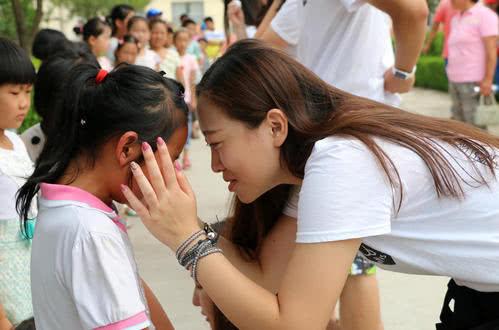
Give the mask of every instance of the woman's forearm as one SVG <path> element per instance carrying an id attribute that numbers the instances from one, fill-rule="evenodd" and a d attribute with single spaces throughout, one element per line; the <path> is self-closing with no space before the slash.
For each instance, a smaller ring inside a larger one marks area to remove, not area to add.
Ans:
<path id="1" fill-rule="evenodd" d="M 296 246 L 292 257 L 277 294 L 266 290 L 252 281 L 239 271 L 221 254 L 213 254 L 201 259 L 197 267 L 197 277 L 200 284 L 214 302 L 233 323 L 240 329 L 277 329 L 282 330 L 325 329 L 329 321 L 346 279 L 351 262 L 360 243 L 360 239 L 344 241 L 312 244 L 300 244 Z"/>
<path id="2" fill-rule="evenodd" d="M 368 0 L 369 3 L 385 12 L 391 17 L 393 24 L 393 31 L 395 36 L 396 50 L 395 67 L 400 70 L 411 72 L 415 66 L 424 42 L 426 31 L 427 18 L 429 13 L 427 4 L 425 0 L 395 0 L 391 1 L 379 0 Z"/>
<path id="3" fill-rule="evenodd" d="M 281 215 L 274 226 L 263 240 L 259 253 L 254 259 L 245 256 L 238 247 L 225 238 L 221 237 L 218 244 L 223 251 L 227 259 L 241 272 L 253 281 L 271 292 L 277 292 L 284 273 L 286 269 L 295 244 L 296 230 L 296 219 L 285 215 Z"/>
<path id="4" fill-rule="evenodd" d="M 261 38 L 261 37 L 268 28 L 276 15 L 280 6 L 283 2 L 279 0 L 275 0 L 265 15 L 262 21 L 258 27 L 256 32 L 254 36 L 254 38 Z"/>

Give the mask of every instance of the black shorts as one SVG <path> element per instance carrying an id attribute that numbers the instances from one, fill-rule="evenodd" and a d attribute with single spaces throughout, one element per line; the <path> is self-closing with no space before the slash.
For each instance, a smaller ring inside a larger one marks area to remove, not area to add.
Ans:
<path id="1" fill-rule="evenodd" d="M 499 292 L 480 292 L 464 286 L 459 286 L 451 279 L 448 285 L 448 290 L 446 294 L 440 317 L 441 323 L 436 325 L 436 330 L 499 330 Z M 453 308 L 451 308 L 451 301 L 453 301 Z"/>

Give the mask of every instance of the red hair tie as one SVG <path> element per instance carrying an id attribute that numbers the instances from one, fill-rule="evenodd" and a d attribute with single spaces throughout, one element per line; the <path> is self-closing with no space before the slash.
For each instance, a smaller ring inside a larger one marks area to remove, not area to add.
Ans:
<path id="1" fill-rule="evenodd" d="M 108 74 L 108 72 L 106 70 L 102 69 L 101 68 L 95 78 L 96 84 L 99 84 L 104 81 L 104 80 Z"/>

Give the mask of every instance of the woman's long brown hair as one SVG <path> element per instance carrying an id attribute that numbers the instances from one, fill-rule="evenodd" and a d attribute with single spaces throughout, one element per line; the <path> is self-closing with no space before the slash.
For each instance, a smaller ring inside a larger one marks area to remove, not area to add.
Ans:
<path id="1" fill-rule="evenodd" d="M 276 108 L 281 109 L 288 117 L 288 136 L 281 149 L 281 164 L 298 177 L 303 178 L 305 165 L 316 141 L 332 135 L 353 137 L 361 141 L 375 156 L 397 194 L 401 203 L 403 194 L 397 169 L 392 160 L 376 142 L 375 138 L 380 138 L 410 149 L 420 156 L 432 175 L 436 192 L 439 197 L 464 198 L 463 185 L 479 186 L 487 184 L 484 174 L 478 170 L 477 161 L 485 165 L 494 176 L 496 163 L 493 148 L 499 148 L 499 139 L 481 130 L 457 121 L 434 118 L 407 112 L 397 108 L 347 93 L 329 85 L 299 63 L 284 53 L 255 40 L 244 40 L 236 43 L 207 71 L 197 89 L 198 95 L 222 109 L 230 118 L 244 122 L 250 128 L 255 128 L 265 119 L 267 111 Z M 235 198 L 232 216 L 231 239 L 246 251 L 258 252 L 261 241 L 277 219 L 289 193 L 289 187 L 284 186 L 272 189 L 252 203 L 245 205 Z M 467 172 L 464 178 L 459 171 L 461 167 L 447 150 L 449 145 L 460 151 L 474 167 L 474 171 Z"/>

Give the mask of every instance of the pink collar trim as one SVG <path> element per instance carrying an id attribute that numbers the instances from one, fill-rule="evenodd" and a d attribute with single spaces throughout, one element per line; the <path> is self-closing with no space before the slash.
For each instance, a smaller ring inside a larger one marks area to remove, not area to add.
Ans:
<path id="1" fill-rule="evenodd" d="M 126 224 L 117 213 L 111 207 L 107 205 L 94 195 L 86 191 L 79 188 L 65 185 L 42 183 L 41 182 L 40 187 L 42 197 L 47 200 L 58 201 L 77 201 L 86 204 L 91 207 L 102 211 L 108 214 L 111 219 L 123 232 L 127 233 Z"/>
<path id="2" fill-rule="evenodd" d="M 42 183 L 40 185 L 41 193 L 43 198 L 49 200 L 69 200 L 81 202 L 86 204 L 94 208 L 110 213 L 114 213 L 114 211 L 111 207 L 107 205 L 98 198 L 92 194 L 86 191 L 79 188 L 65 185 Z"/>

